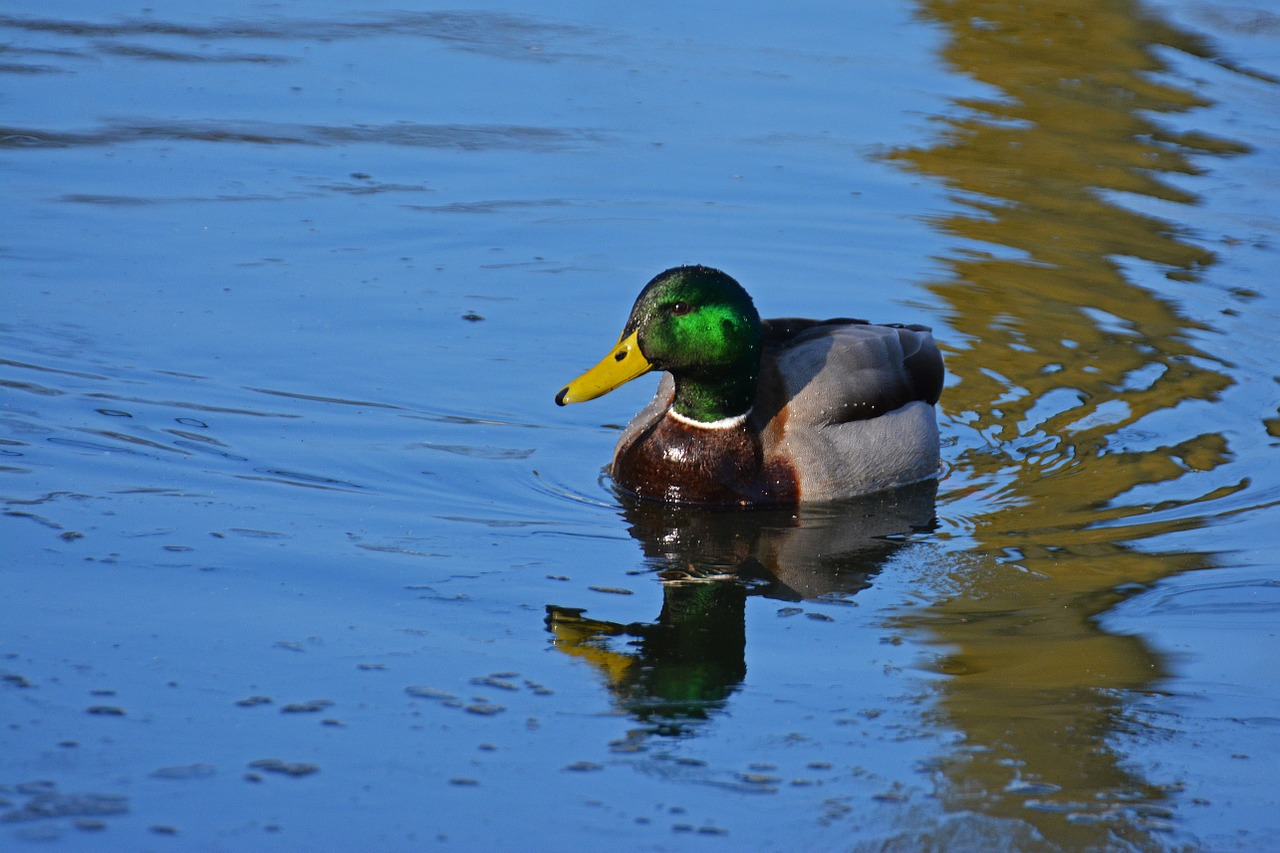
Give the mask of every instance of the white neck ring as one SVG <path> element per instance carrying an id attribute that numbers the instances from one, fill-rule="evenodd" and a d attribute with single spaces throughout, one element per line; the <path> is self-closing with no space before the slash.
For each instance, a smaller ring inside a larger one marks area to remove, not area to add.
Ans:
<path id="1" fill-rule="evenodd" d="M 668 410 L 668 415 L 679 422 L 696 428 L 717 430 L 730 429 L 742 425 L 751 413 L 751 408 L 741 414 L 709 422 L 699 421 L 680 414 L 673 407 Z"/>

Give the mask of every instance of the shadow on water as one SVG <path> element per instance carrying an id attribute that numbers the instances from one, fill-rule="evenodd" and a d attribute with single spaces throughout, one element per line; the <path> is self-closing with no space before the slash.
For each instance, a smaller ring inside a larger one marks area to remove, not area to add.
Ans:
<path id="1" fill-rule="evenodd" d="M 932 529 L 936 485 L 930 482 L 856 500 L 796 510 L 734 511 L 677 507 L 623 498 L 624 514 L 631 534 L 641 545 L 649 567 L 663 579 L 663 606 L 655 622 L 624 624 L 587 618 L 582 608 L 548 605 L 546 622 L 556 649 L 587 661 L 604 676 L 617 706 L 645 726 L 641 733 L 678 735 L 696 731 L 689 726 L 720 711 L 746 675 L 746 600 L 754 595 L 790 602 L 852 595 L 869 586 L 890 556 L 906 543 L 911 532 Z"/>
<path id="2" fill-rule="evenodd" d="M 1245 476 L 1225 486 L 1233 453 L 1209 407 L 1233 382 L 1230 365 L 1198 348 L 1196 338 L 1211 327 L 1185 313 L 1174 295 L 1199 285 L 1216 258 L 1174 223 L 1125 207 L 1123 199 L 1195 206 L 1199 199 L 1181 186 L 1198 173 L 1197 159 L 1246 153 L 1246 147 L 1219 137 L 1168 130 L 1158 118 L 1207 106 L 1205 99 L 1165 76 L 1164 49 L 1207 58 L 1209 47 L 1138 2 L 921 2 L 918 14 L 945 30 L 944 58 L 955 70 L 994 88 L 992 98 L 959 100 L 937 123 L 935 144 L 889 154 L 903 168 L 944 181 L 955 208 L 931 220 L 938 230 L 965 241 L 943 260 L 951 276 L 929 286 L 959 336 L 947 365 L 959 382 L 944 394 L 948 433 L 960 436 L 940 506 L 944 537 L 971 541 L 953 573 L 958 593 L 901 619 L 902 625 L 944 650 L 936 711 L 939 724 L 962 733 L 964 745 L 938 763 L 937 794 L 956 819 L 922 839 L 913 826 L 901 838 L 927 847 L 964 837 L 1077 849 L 1158 846 L 1172 808 L 1171 790 L 1126 765 L 1120 739 L 1143 731 L 1126 704 L 1135 694 L 1159 689 L 1168 672 L 1163 659 L 1140 638 L 1107 633 L 1097 617 L 1163 577 L 1220 564 L 1215 553 L 1162 544 L 1159 537 L 1205 527 L 1226 498 L 1249 487 Z M 1132 266 L 1151 272 L 1137 284 Z"/>

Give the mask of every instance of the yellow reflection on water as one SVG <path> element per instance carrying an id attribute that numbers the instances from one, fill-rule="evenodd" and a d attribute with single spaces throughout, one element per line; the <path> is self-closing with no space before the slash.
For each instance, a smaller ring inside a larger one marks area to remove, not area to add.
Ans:
<path id="1" fill-rule="evenodd" d="M 1134 209 L 1197 204 L 1192 180 L 1208 157 L 1245 153 L 1245 147 L 1211 134 L 1174 132 L 1160 118 L 1209 105 L 1185 83 L 1162 75 L 1164 49 L 1206 56 L 1206 45 L 1136 1 L 1088 0 L 1024 3 L 923 0 L 918 14 L 945 29 L 944 58 L 955 70 L 992 87 L 990 97 L 960 100 L 937 123 L 934 144 L 891 154 L 904 168 L 941 180 L 951 191 L 954 208 L 930 221 L 959 242 L 943 261 L 951 274 L 930 286 L 960 338 L 948 354 L 948 368 L 959 381 L 943 395 L 951 434 L 961 435 L 939 508 L 957 539 L 972 538 L 968 561 L 955 573 L 956 595 L 904 620 L 942 648 L 939 722 L 962 733 L 965 746 L 939 763 L 940 793 L 948 810 L 968 812 L 1008 841 L 1022 837 L 1074 849 L 1126 843 L 1147 847 L 1163 823 L 1166 789 L 1125 766 L 1117 741 L 1132 726 L 1121 691 L 1156 690 L 1164 673 L 1160 658 L 1139 639 L 1105 632 L 1096 617 L 1159 577 L 1213 565 L 1210 553 L 1161 553 L 1154 537 L 1204 524 L 1214 500 L 1243 486 L 1199 485 L 1197 476 L 1229 462 L 1232 453 L 1220 425 L 1177 416 L 1192 401 L 1212 402 L 1231 384 L 1230 367 L 1199 350 L 1194 339 L 1209 328 L 1159 291 L 1131 280 L 1125 269 L 1155 268 L 1167 282 L 1194 286 L 1216 259 L 1175 223 Z"/>

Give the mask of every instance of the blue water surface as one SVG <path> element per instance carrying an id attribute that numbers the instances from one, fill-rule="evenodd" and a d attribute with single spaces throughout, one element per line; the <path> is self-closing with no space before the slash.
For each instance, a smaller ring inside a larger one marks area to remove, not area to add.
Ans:
<path id="1" fill-rule="evenodd" d="M 9 0 L 0 17 L 0 623 L 0 846 L 97 850 L 744 849 L 1265 849 L 1280 827 L 1270 758 L 1280 746 L 1276 657 L 1280 396 L 1275 348 L 1280 20 L 1265 4 L 1091 2 L 1012 8 L 946 3 L 602 6 L 582 3 L 397 6 L 374 1 L 115 4 Z M 615 342 L 636 291 L 662 268 L 695 261 L 723 268 L 745 283 L 765 316 L 853 316 L 932 325 L 953 370 L 941 408 L 945 472 L 936 489 L 842 506 L 727 518 L 634 505 L 603 474 L 618 429 L 653 393 L 649 378 L 587 405 L 557 409 L 553 394 Z M 1062 152 L 1121 120 L 1115 148 L 1087 148 L 1088 178 Z M 1109 33 L 1135 53 L 1072 47 Z"/>

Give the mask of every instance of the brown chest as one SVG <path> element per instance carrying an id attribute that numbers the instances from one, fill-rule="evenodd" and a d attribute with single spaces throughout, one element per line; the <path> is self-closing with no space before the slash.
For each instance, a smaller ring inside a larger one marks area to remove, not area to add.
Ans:
<path id="1" fill-rule="evenodd" d="M 783 460 L 767 458 L 758 434 L 745 423 L 725 428 L 698 428 L 667 414 L 616 449 L 611 472 L 618 485 L 641 498 L 672 503 L 731 506 L 795 502 L 799 498 L 795 473 Z"/>

